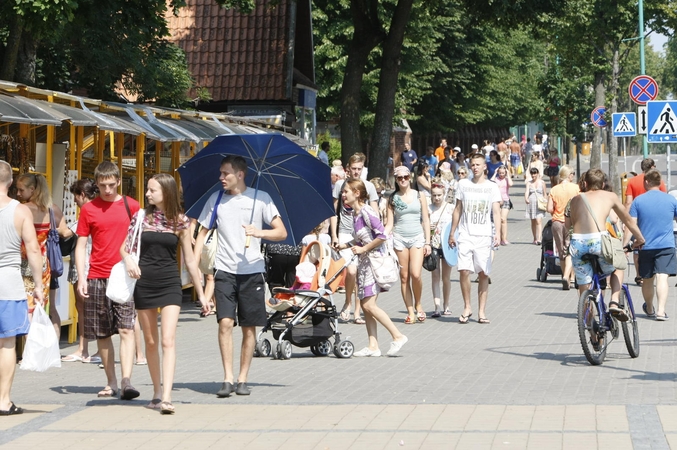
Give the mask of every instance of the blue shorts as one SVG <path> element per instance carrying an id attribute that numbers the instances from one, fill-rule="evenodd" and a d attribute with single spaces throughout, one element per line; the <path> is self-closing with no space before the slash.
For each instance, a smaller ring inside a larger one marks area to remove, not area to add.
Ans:
<path id="1" fill-rule="evenodd" d="M 28 315 L 28 305 L 26 299 L 18 301 L 0 301 L 0 338 L 6 338 L 25 335 L 27 334 L 30 327 L 30 323 Z"/>
<path id="2" fill-rule="evenodd" d="M 518 154 L 511 154 L 510 157 L 511 166 L 516 167 L 519 165 L 520 161 L 520 155 Z"/>
<path id="3" fill-rule="evenodd" d="M 651 249 L 647 250 L 643 249 L 639 251 L 638 264 L 638 275 L 644 279 L 650 279 L 656 274 L 666 274 L 670 276 L 675 276 L 677 273 L 677 261 L 674 248 L 666 248 L 662 249 Z"/>
<path id="4" fill-rule="evenodd" d="M 588 234 L 573 233 L 570 238 L 569 253 L 572 258 L 572 263 L 576 276 L 576 280 L 579 285 L 588 284 L 592 281 L 593 273 L 593 265 L 588 261 L 584 261 L 580 258 L 587 254 L 598 256 L 598 261 L 601 269 L 604 274 L 610 274 L 615 271 L 615 267 L 604 259 L 601 255 L 601 233 L 586 233 Z"/>

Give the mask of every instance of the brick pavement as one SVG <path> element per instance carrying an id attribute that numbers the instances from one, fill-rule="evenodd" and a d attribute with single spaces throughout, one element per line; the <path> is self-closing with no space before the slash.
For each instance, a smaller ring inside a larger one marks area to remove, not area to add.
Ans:
<path id="1" fill-rule="evenodd" d="M 65 362 L 62 368 L 40 374 L 17 371 L 12 397 L 18 404 L 40 412 L 0 420 L 0 441 L 13 449 L 48 441 L 52 446 L 73 448 L 86 441 L 89 448 L 104 448 L 113 429 L 118 444 L 134 448 L 147 444 L 171 442 L 175 448 L 204 448 L 229 442 L 233 448 L 386 448 L 403 446 L 411 448 L 609 448 L 666 448 L 677 445 L 677 404 L 675 378 L 675 320 L 660 323 L 640 317 L 641 355 L 636 359 L 629 358 L 622 340 L 611 343 L 605 364 L 592 368 L 582 355 L 575 322 L 577 296 L 574 291 L 563 292 L 557 278 L 541 284 L 535 280 L 541 250 L 532 244 L 528 220 L 524 218 L 523 184 L 520 180 L 511 191 L 515 209 L 509 215 L 509 239 L 514 243 L 497 251 L 487 312 L 491 325 L 478 325 L 476 312 L 467 326 L 456 322 L 462 307 L 457 271 L 452 271 L 452 318 L 429 319 L 424 324 L 404 325 L 405 310 L 398 289 L 382 295 L 378 301 L 410 339 L 398 358 L 335 359 L 314 357 L 308 350 L 295 348 L 291 361 L 256 358 L 250 375 L 251 397 L 215 398 L 223 376 L 216 338 L 216 320 L 199 318 L 198 311 L 186 304 L 178 327 L 178 357 L 174 397 L 177 416 L 160 418 L 140 406 L 150 399 L 151 389 L 147 368 L 136 365 L 133 378 L 142 400 L 129 403 L 95 398 L 105 379 L 97 366 Z M 360 350 L 367 342 L 365 327 L 347 323 L 342 328 Z M 424 304 L 429 312 L 433 309 L 429 274 L 424 271 Z M 668 314 L 675 318 L 674 287 L 670 290 Z M 383 352 L 389 347 L 389 336 L 379 327 Z M 641 291 L 634 285 L 630 290 L 639 310 Z M 241 415 L 252 420 L 231 422 Z M 64 345 L 63 355 L 73 350 Z"/>

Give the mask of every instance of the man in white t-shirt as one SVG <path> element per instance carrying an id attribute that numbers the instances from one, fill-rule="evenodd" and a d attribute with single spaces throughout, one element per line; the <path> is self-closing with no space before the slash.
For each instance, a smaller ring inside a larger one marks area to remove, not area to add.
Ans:
<path id="1" fill-rule="evenodd" d="M 352 209 L 341 201 L 341 194 L 345 181 L 340 181 L 335 184 L 333 192 L 334 208 L 338 215 L 330 218 L 332 245 L 335 249 L 340 244 L 350 242 L 354 239 L 353 234 L 353 218 Z M 373 184 L 362 178 L 366 156 L 362 153 L 355 153 L 349 158 L 347 178 L 362 179 L 366 187 L 370 205 L 375 211 L 379 211 L 378 206 L 378 194 Z M 346 298 L 340 317 L 344 321 L 349 321 L 350 307 L 355 289 L 357 269 L 357 260 L 347 268 L 344 284 Z M 364 320 L 360 317 L 360 303 L 356 300 L 354 317 L 355 323 L 363 324 Z M 350 249 L 339 251 L 347 263 L 353 255 Z"/>
<path id="2" fill-rule="evenodd" d="M 449 240 L 449 244 L 452 248 L 458 246 L 458 268 L 464 305 L 464 312 L 459 318 L 460 323 L 466 324 L 472 315 L 470 273 L 479 273 L 478 298 L 479 310 L 478 322 L 482 324 L 490 323 L 485 314 L 485 310 L 488 294 L 489 277 L 491 269 L 491 249 L 499 245 L 500 227 L 500 212 L 501 196 L 497 185 L 485 178 L 486 162 L 484 155 L 480 153 L 474 153 L 470 158 L 470 169 L 473 174 L 473 179 L 460 179 L 456 192 L 456 203 Z M 459 233 L 458 242 L 454 239 L 457 228 Z M 492 213 L 495 232 L 492 232 Z"/>
<path id="3" fill-rule="evenodd" d="M 271 241 L 281 241 L 287 238 L 287 232 L 275 204 L 266 192 L 249 188 L 245 184 L 247 169 L 246 161 L 241 156 L 227 156 L 222 160 L 219 179 L 223 188 L 222 193 L 216 192 L 207 200 L 198 220 L 202 227 L 197 238 L 194 251 L 199 261 L 205 238 L 209 230 L 211 217 L 218 199 L 216 225 L 218 240 L 214 269 L 215 291 L 219 343 L 225 375 L 223 385 L 216 395 L 221 398 L 228 397 L 234 392 L 238 395 L 250 395 L 246 382 L 256 342 L 256 326 L 264 326 L 267 321 L 265 302 L 265 262 L 260 250 L 262 238 Z M 233 351 L 232 331 L 238 321 L 243 333 L 240 361 L 240 371 L 234 388 Z M 262 230 L 265 222 L 271 229 Z"/>

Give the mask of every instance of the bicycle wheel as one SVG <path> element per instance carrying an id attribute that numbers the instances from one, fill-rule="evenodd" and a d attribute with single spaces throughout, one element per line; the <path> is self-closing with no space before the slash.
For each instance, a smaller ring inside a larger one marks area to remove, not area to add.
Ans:
<path id="1" fill-rule="evenodd" d="M 638 358 L 640 351 L 640 346 L 638 326 L 634 312 L 634 308 L 628 308 L 627 309 L 630 317 L 628 321 L 622 323 L 623 334 L 625 342 L 629 355 L 633 358 Z M 623 306 L 628 306 L 628 300 L 631 302 L 631 299 L 626 299 L 626 291 L 622 288 L 620 292 L 620 304 Z"/>
<path id="2" fill-rule="evenodd" d="M 578 307 L 578 328 L 581 345 L 586 358 L 592 365 L 600 365 L 604 361 L 606 353 L 606 332 L 601 332 L 602 324 L 594 292 L 586 289 L 580 297 Z"/>

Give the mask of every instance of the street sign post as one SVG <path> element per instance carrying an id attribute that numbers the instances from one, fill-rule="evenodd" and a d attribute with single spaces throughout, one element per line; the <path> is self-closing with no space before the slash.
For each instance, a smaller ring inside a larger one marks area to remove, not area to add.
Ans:
<path id="1" fill-rule="evenodd" d="M 605 106 L 597 106 L 592 112 L 590 117 L 593 124 L 598 127 L 607 127 L 607 122 L 604 117 L 606 110 Z"/>
<path id="2" fill-rule="evenodd" d="M 650 101 L 652 101 L 656 99 L 658 95 L 658 86 L 656 81 L 651 77 L 647 75 L 641 75 L 636 77 L 630 82 L 628 90 L 630 98 L 638 105 L 643 105 Z"/>
<path id="3" fill-rule="evenodd" d="M 630 112 L 612 113 L 612 128 L 614 137 L 630 137 L 636 135 L 636 117 L 635 113 Z"/>
<path id="4" fill-rule="evenodd" d="M 647 115 L 646 106 L 637 106 L 637 120 L 638 118 L 637 127 L 637 133 L 642 135 L 646 135 L 648 130 L 648 122 Z"/>
<path id="5" fill-rule="evenodd" d="M 648 142 L 659 143 L 670 143 L 677 142 L 677 116 L 675 112 L 677 105 L 677 101 L 647 101 L 648 138 Z"/>

